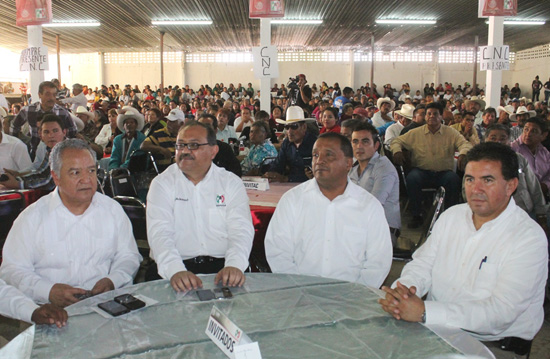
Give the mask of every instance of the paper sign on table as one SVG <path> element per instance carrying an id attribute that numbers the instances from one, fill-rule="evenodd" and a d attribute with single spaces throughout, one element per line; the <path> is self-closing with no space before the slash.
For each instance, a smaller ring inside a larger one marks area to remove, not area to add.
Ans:
<path id="1" fill-rule="evenodd" d="M 243 176 L 242 179 L 244 185 L 246 189 L 265 191 L 269 190 L 269 182 L 267 178 L 265 178 L 254 176 Z"/>
<path id="2" fill-rule="evenodd" d="M 254 343 L 246 344 L 242 344 L 238 346 L 236 346 L 234 351 L 235 357 L 235 359 L 262 359 L 261 354 L 259 347 L 258 342 L 252 342 Z"/>

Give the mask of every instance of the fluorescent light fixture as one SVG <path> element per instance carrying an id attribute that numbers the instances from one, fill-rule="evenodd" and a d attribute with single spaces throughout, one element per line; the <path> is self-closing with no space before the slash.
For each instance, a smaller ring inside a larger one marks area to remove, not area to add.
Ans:
<path id="1" fill-rule="evenodd" d="M 546 21 L 542 20 L 504 20 L 503 23 L 505 25 L 545 25 Z M 490 22 L 488 20 L 484 22 L 487 24 Z"/>
<path id="2" fill-rule="evenodd" d="M 436 24 L 436 20 L 423 19 L 425 20 L 400 19 L 377 19 L 374 21 L 378 24 L 406 24 L 415 25 L 432 24 Z"/>
<path id="3" fill-rule="evenodd" d="M 315 19 L 308 20 L 294 19 L 278 19 L 276 20 L 271 20 L 271 24 L 277 24 L 298 25 L 315 25 L 322 24 L 323 20 L 319 19 L 315 20 Z"/>
<path id="4" fill-rule="evenodd" d="M 96 21 L 83 21 L 81 22 L 56 22 L 44 24 L 42 24 L 42 27 L 95 27 L 100 26 L 100 22 Z"/>
<path id="5" fill-rule="evenodd" d="M 152 21 L 152 25 L 210 25 L 214 22 L 210 20 L 160 20 L 156 21 Z"/>

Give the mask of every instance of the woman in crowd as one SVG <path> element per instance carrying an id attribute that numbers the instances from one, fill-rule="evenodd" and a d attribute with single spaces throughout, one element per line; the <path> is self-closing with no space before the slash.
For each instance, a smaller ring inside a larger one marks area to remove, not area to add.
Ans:
<path id="1" fill-rule="evenodd" d="M 331 132 L 340 133 L 340 127 L 337 123 L 338 115 L 337 109 L 332 107 L 330 108 L 326 108 L 323 112 L 321 118 L 321 119 L 323 126 L 320 131 L 320 134 L 328 132 Z"/>

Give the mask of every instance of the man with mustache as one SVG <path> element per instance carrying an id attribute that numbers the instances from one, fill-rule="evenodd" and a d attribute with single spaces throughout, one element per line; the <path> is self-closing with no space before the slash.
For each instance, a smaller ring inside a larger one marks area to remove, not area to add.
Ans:
<path id="1" fill-rule="evenodd" d="M 152 257 L 156 263 L 148 268 L 145 280 L 169 279 L 175 291 L 186 291 L 202 287 L 202 280 L 195 274 L 204 273 L 216 273 L 215 282 L 230 286 L 242 286 L 245 281 L 244 270 L 249 266 L 248 261 L 254 234 L 248 199 L 244 186 L 239 177 L 212 163 L 218 151 L 215 131 L 211 126 L 201 123 L 195 122 L 180 129 L 176 142 L 176 162 L 153 180 L 147 198 L 147 228 Z"/>
<path id="2" fill-rule="evenodd" d="M 268 228 L 265 240 L 266 257 L 273 272 L 322 276 L 354 282 L 377 288 L 382 284 L 388 273 L 392 262 L 392 246 L 388 224 L 384 215 L 383 207 L 375 197 L 351 181 L 347 176 L 352 166 L 353 148 L 346 136 L 335 133 L 325 133 L 318 138 L 313 147 L 312 162 L 314 178 L 286 192 L 279 202 Z"/>
<path id="3" fill-rule="evenodd" d="M 487 345 L 498 358 L 524 358 L 530 349 L 532 339 L 541 327 L 544 319 L 543 306 L 548 267 L 548 252 L 546 234 L 511 197 L 518 186 L 518 159 L 511 147 L 498 143 L 489 142 L 475 146 L 467 155 L 467 164 L 465 170 L 465 189 L 467 204 L 460 204 L 446 210 L 437 221 L 427 242 L 414 253 L 413 260 L 404 267 L 401 277 L 390 288 L 382 287 L 387 296 L 379 301 L 383 309 L 399 320 L 447 326 L 464 330 Z M 420 299 L 427 294 L 427 300 Z"/>

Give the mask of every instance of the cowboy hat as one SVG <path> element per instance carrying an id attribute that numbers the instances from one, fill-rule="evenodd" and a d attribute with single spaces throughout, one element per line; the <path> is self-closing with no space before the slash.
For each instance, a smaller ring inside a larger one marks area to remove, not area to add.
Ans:
<path id="1" fill-rule="evenodd" d="M 486 105 L 486 102 L 480 98 L 476 97 L 478 96 L 473 96 L 469 99 L 465 100 L 464 105 L 467 108 L 470 102 L 474 102 L 478 103 L 481 107 L 481 110 L 484 110 Z"/>
<path id="2" fill-rule="evenodd" d="M 69 113 L 71 118 L 76 126 L 77 130 L 77 132 L 79 132 L 83 130 L 85 126 L 84 122 L 82 120 L 72 113 Z"/>
<path id="3" fill-rule="evenodd" d="M 413 114 L 415 109 L 415 106 L 407 104 L 403 104 L 405 105 L 402 105 L 401 109 L 394 112 L 406 118 L 411 119 L 413 118 Z"/>
<path id="4" fill-rule="evenodd" d="M 391 108 L 390 111 L 393 111 L 395 107 L 395 102 L 389 98 L 387 97 L 383 98 L 379 98 L 377 101 L 377 108 L 380 109 L 382 104 L 385 103 L 389 103 Z"/>
<path id="5" fill-rule="evenodd" d="M 500 114 L 500 112 L 505 112 L 509 114 L 507 115 L 512 115 L 514 112 L 514 107 L 512 105 L 508 105 L 506 106 L 499 106 L 497 109 L 497 114 Z"/>
<path id="6" fill-rule="evenodd" d="M 132 118 L 137 121 L 137 126 L 136 130 L 141 131 L 144 126 L 144 116 L 136 109 L 130 106 L 124 106 L 121 110 L 117 118 L 117 126 L 121 132 L 125 132 L 124 127 L 124 123 L 127 119 Z"/>
<path id="7" fill-rule="evenodd" d="M 528 114 L 528 118 L 535 117 L 537 116 L 536 111 L 532 110 L 533 111 L 529 111 L 525 106 L 519 106 L 516 112 L 510 115 L 510 120 L 512 121 L 516 121 L 516 116 L 519 115 L 524 114 Z"/>
<path id="8" fill-rule="evenodd" d="M 0 107 L 0 117 L 6 117 L 8 115 L 5 109 L 1 106 Z"/>
<path id="9" fill-rule="evenodd" d="M 277 119 L 275 120 L 277 123 L 285 125 L 307 121 L 316 121 L 316 119 L 314 118 L 304 118 L 304 112 L 302 108 L 298 106 L 291 106 L 287 108 L 286 117 L 286 121 L 281 119 Z"/>
<path id="10" fill-rule="evenodd" d="M 93 120 L 95 118 L 95 114 L 91 112 L 89 112 L 85 106 L 78 106 L 78 107 L 75 112 L 75 114 L 83 114 L 88 116 L 89 118 L 89 120 Z"/>

